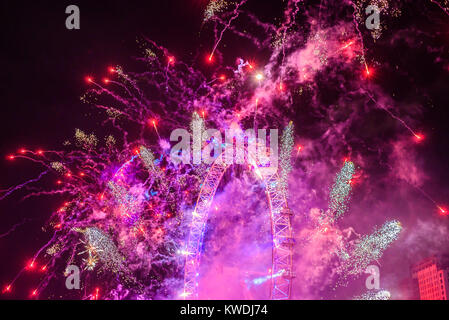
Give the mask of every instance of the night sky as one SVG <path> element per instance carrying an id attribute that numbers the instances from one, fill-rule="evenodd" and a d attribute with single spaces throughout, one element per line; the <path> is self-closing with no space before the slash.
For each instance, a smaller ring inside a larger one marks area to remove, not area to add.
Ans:
<path id="1" fill-rule="evenodd" d="M 118 0 L 78 1 L 2 1 L 0 12 L 0 29 L 3 46 L 0 52 L 2 124 L 1 128 L 0 189 L 4 190 L 39 175 L 40 167 L 30 162 L 8 161 L 6 157 L 21 148 L 55 150 L 80 127 L 90 132 L 97 129 L 104 119 L 98 110 L 80 102 L 80 96 L 89 88 L 84 79 L 89 74 L 99 78 L 107 74 L 107 68 L 112 65 L 133 66 L 134 58 L 140 55 L 136 37 L 146 37 L 169 49 L 175 56 L 210 76 L 214 72 L 204 62 L 204 57 L 215 42 L 210 29 L 200 33 L 203 12 L 208 2 L 199 0 L 171 1 L 122 1 Z M 373 82 L 393 97 L 398 104 L 412 103 L 422 106 L 413 127 L 425 134 L 425 142 L 415 146 L 417 154 L 416 161 L 426 178 L 421 188 L 439 204 L 449 206 L 449 142 L 448 135 L 449 113 L 449 16 L 428 1 L 408 1 L 400 17 L 392 21 L 382 38 L 376 43 L 367 43 L 368 57 L 375 57 L 380 63 L 376 67 Z M 9 235 L 0 237 L 0 287 L 6 284 L 27 262 L 31 255 L 49 240 L 49 234 L 42 232 L 42 227 L 63 200 L 62 196 L 32 198 L 22 202 L 20 192 L 0 201 L 0 235 L 9 232 L 12 226 L 19 224 Z M 409 197 L 418 198 L 420 209 L 428 215 L 425 219 L 449 228 L 449 217 L 440 216 L 431 201 L 411 186 L 402 199 L 394 197 L 389 201 L 398 201 L 392 207 L 403 206 L 405 210 L 398 215 L 413 226 L 417 218 L 407 203 Z M 235 36 L 225 34 L 220 51 L 223 64 L 234 65 L 236 57 L 247 55 L 262 65 L 267 62 L 268 54 L 266 50 L 259 50 L 247 41 L 236 41 Z M 282 14 L 282 1 L 252 1 L 244 7 L 263 20 L 274 24 Z M 66 30 L 65 25 L 65 8 L 71 4 L 79 5 L 81 12 L 81 30 Z M 40 274 L 25 274 L 16 283 L 14 292 L 7 298 L 28 298 L 29 284 L 39 278 Z M 385 114 L 378 112 L 365 125 L 369 142 L 372 132 L 385 125 Z M 369 210 L 369 201 L 360 206 L 361 195 L 354 194 L 354 207 L 360 211 Z M 415 260 L 411 258 L 401 265 L 399 278 L 407 278 L 406 270 Z M 392 38 L 405 36 L 405 39 L 415 39 L 413 51 L 405 40 L 392 43 Z M 371 225 L 363 225 L 369 218 L 361 218 L 358 231 L 369 232 Z M 380 133 L 375 139 L 388 139 L 393 133 L 388 129 Z M 390 272 L 397 261 L 392 254 L 385 257 L 393 262 L 385 264 Z M 333 90 L 329 88 L 322 99 L 332 101 Z M 359 218 L 352 216 L 343 224 L 350 225 Z M 387 169 L 383 167 L 370 175 L 382 174 Z M 415 259 L 423 259 L 427 253 L 419 252 Z M 298 136 L 307 134 L 307 124 Z M 449 252 L 449 248 L 440 248 L 439 253 Z M 442 49 L 432 54 L 431 47 Z M 370 187 L 362 186 L 361 190 L 368 192 Z M 308 118 L 297 115 L 300 122 Z M 362 135 L 365 130 L 356 128 Z"/>
<path id="2" fill-rule="evenodd" d="M 72 135 L 75 127 L 96 126 L 100 123 L 91 115 L 97 112 L 82 105 L 78 99 L 87 87 L 84 79 L 87 74 L 106 71 L 108 66 L 120 63 L 129 63 L 137 53 L 136 37 L 144 35 L 169 45 L 175 52 L 188 58 L 198 44 L 198 32 L 204 3 L 197 2 L 193 4 L 182 1 L 135 1 L 131 3 L 124 1 L 80 1 L 76 3 L 81 9 L 81 30 L 67 30 L 65 26 L 65 8 L 73 2 L 67 1 L 45 1 L 38 3 L 31 1 L 1 1 L 1 32 L 5 48 L 1 52 L 2 75 L 2 114 L 5 121 L 1 128 L 1 148 L 10 151 L 25 146 L 41 148 L 58 148 L 67 137 Z M 4 220 L 0 233 L 8 231 L 13 224 L 29 221 L 10 236 L 2 239 L 0 246 L 2 258 L 0 277 L 2 283 L 16 273 L 17 267 L 28 261 L 27 251 L 34 251 L 48 240 L 39 227 L 49 218 L 48 208 L 54 209 L 54 201 L 46 199 L 19 204 L 20 198 L 12 198 L 0 204 Z M 11 170 L 10 164 L 1 162 L 1 187 L 5 188 L 39 173 L 38 168 L 31 165 Z M 16 292 L 18 298 L 27 296 L 29 278 L 25 280 Z"/>

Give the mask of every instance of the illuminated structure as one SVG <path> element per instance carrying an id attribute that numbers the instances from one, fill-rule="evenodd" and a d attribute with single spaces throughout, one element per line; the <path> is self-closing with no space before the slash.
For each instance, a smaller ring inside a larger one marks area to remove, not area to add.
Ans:
<path id="1" fill-rule="evenodd" d="M 426 259 L 417 264 L 412 267 L 412 276 L 417 282 L 419 289 L 419 294 L 420 300 L 448 300 L 449 288 L 449 272 L 448 264 L 443 262 L 444 259 L 433 256 Z"/>
<path id="2" fill-rule="evenodd" d="M 270 295 L 272 300 L 282 300 L 289 299 L 291 295 L 292 280 L 293 276 L 292 269 L 292 249 L 293 243 L 291 223 L 290 219 L 292 214 L 287 205 L 287 201 L 279 186 L 279 177 L 277 173 L 264 170 L 253 164 L 256 174 L 264 183 L 270 211 L 273 244 L 272 251 L 271 286 L 271 291 Z M 198 282 L 202 243 L 209 212 L 218 186 L 229 165 L 216 160 L 210 169 L 201 189 L 196 206 L 193 212 L 189 238 L 184 254 L 186 255 L 184 286 L 184 290 L 181 296 L 185 299 L 198 299 Z M 272 276 L 280 274 L 282 276 Z"/>

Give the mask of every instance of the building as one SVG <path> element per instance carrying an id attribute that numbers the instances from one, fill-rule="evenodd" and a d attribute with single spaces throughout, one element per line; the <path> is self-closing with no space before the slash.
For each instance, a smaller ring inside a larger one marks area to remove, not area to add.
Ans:
<path id="1" fill-rule="evenodd" d="M 448 300 L 449 294 L 449 259 L 446 257 L 442 257 L 432 256 L 420 262 L 412 267 L 411 272 L 419 291 L 419 296 L 420 300 Z"/>

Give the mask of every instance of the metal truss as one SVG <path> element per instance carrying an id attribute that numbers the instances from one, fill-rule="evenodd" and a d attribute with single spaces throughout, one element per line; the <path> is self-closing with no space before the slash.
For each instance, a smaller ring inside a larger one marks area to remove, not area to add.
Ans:
<path id="1" fill-rule="evenodd" d="M 183 297 L 190 299 L 197 299 L 199 295 L 197 291 L 201 250 L 204 233 L 210 208 L 218 186 L 227 168 L 227 164 L 216 161 L 211 168 L 210 168 L 206 178 L 202 185 L 192 217 L 189 237 L 184 254 L 186 255 L 185 272 Z"/>
<path id="2" fill-rule="evenodd" d="M 292 236 L 291 218 L 292 214 L 287 205 L 286 199 L 280 189 L 279 182 L 279 177 L 277 173 L 270 173 L 267 171 L 256 169 L 256 175 L 264 182 L 270 211 L 271 226 L 273 243 L 272 252 L 271 284 L 270 297 L 274 300 L 283 300 L 290 299 L 291 295 L 292 281 L 293 276 L 292 269 L 292 257 L 293 253 L 292 248 L 294 242 Z M 186 255 L 184 286 L 184 290 L 181 296 L 185 299 L 198 299 L 198 283 L 200 260 L 204 233 L 210 208 L 212 204 L 216 191 L 222 178 L 229 165 L 216 161 L 209 170 L 201 189 L 192 217 L 192 221 L 190 227 L 190 233 L 184 254 Z"/>
<path id="3" fill-rule="evenodd" d="M 272 248 L 271 291 L 271 300 L 285 300 L 291 298 L 292 280 L 294 276 L 292 270 L 292 263 L 293 247 L 294 241 L 292 235 L 291 219 L 292 213 L 288 207 L 285 196 L 280 192 L 279 179 L 278 175 L 276 174 L 264 178 L 265 184 L 266 192 L 270 210 L 273 244 Z M 279 276 L 272 276 L 274 275 L 281 275 Z"/>

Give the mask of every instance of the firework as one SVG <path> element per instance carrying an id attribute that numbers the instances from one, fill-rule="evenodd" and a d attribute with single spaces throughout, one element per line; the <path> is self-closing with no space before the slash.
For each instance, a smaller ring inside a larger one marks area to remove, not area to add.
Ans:
<path id="1" fill-rule="evenodd" d="M 202 117 L 196 112 L 194 112 L 192 116 L 192 119 L 190 123 L 190 132 L 193 134 L 197 133 L 200 137 L 204 131 L 206 131 L 205 121 L 204 120 L 204 116 Z M 204 112 L 201 113 L 204 115 Z"/>
<path id="2" fill-rule="evenodd" d="M 330 193 L 329 200 L 329 213 L 331 221 L 334 221 L 340 218 L 346 211 L 352 189 L 352 181 L 355 171 L 355 167 L 353 162 L 349 161 L 345 161 L 345 163 L 343 167 L 336 177 Z"/>
<path id="3" fill-rule="evenodd" d="M 342 271 L 347 275 L 358 275 L 364 272 L 370 263 L 377 260 L 382 256 L 384 251 L 397 239 L 402 229 L 401 222 L 394 220 L 386 223 L 369 235 L 364 237 L 356 244 L 354 248 L 349 254 L 349 258 L 344 261 Z"/>
<path id="4" fill-rule="evenodd" d="M 207 22 L 208 21 L 218 14 L 222 12 L 227 8 L 228 4 L 228 2 L 223 0 L 211 0 L 207 6 L 204 12 L 204 17 L 203 22 Z"/>
<path id="5" fill-rule="evenodd" d="M 97 137 L 93 134 L 88 135 L 79 129 L 76 129 L 75 135 L 76 141 L 79 145 L 88 150 L 96 147 L 98 143 L 98 141 Z"/>
<path id="6" fill-rule="evenodd" d="M 155 166 L 155 157 L 153 153 L 149 150 L 143 146 L 140 147 L 140 152 L 139 154 L 146 168 L 151 172 L 155 174 L 158 174 L 158 167 Z"/>
<path id="7" fill-rule="evenodd" d="M 95 227 L 91 227 L 81 231 L 85 238 L 85 242 L 86 252 L 88 252 L 88 258 L 84 260 L 86 264 L 86 269 L 91 270 L 95 268 L 97 262 L 100 261 L 105 269 L 116 273 L 122 270 L 124 258 L 119 252 L 112 239 L 101 230 Z"/>
<path id="8" fill-rule="evenodd" d="M 391 298 L 391 294 L 389 291 L 385 290 L 371 290 L 359 296 L 354 297 L 353 300 L 390 300 Z"/>
<path id="9" fill-rule="evenodd" d="M 7 161 L 26 159 L 44 168 L 36 178 L 2 191 L 1 200 L 15 192 L 24 192 L 24 198 L 52 195 L 64 203 L 57 203 L 43 230 L 51 234 L 50 240 L 37 251 L 24 269 L 5 286 L 4 294 L 11 292 L 14 283 L 23 272 L 42 271 L 42 282 L 30 288 L 33 297 L 39 296 L 68 262 L 82 267 L 85 286 L 81 299 L 148 299 L 184 297 L 195 292 L 200 284 L 199 259 L 203 250 L 212 250 L 209 259 L 219 255 L 220 246 L 239 238 L 248 242 L 245 257 L 257 257 L 266 253 L 278 255 L 272 261 L 279 267 L 259 272 L 260 277 L 247 282 L 254 290 L 267 283 L 291 288 L 296 263 L 313 272 L 294 281 L 304 281 L 299 288 L 333 288 L 328 277 L 320 283 L 314 275 L 330 271 L 345 279 L 362 274 L 370 263 L 381 258 L 385 250 L 397 239 L 402 228 L 398 220 L 389 221 L 369 235 L 361 237 L 353 230 L 340 229 L 336 222 L 348 212 L 356 171 L 354 162 L 345 161 L 330 190 L 327 210 L 314 209 L 315 180 L 322 177 L 316 169 L 327 173 L 337 156 L 366 144 L 354 127 L 372 115 L 371 104 L 402 125 L 399 130 L 407 130 L 417 142 L 426 143 L 425 135 L 414 131 L 398 114 L 404 113 L 397 106 L 387 107 L 384 91 L 372 93 L 374 80 L 380 71 L 373 60 L 368 63 L 362 33 L 359 29 L 365 18 L 364 9 L 367 1 L 355 1 L 340 6 L 342 11 L 328 16 L 331 27 L 324 27 L 324 12 L 321 8 L 316 18 L 301 0 L 287 1 L 283 19 L 271 25 L 244 11 L 246 0 L 236 2 L 213 0 L 206 7 L 203 22 L 210 22 L 213 35 L 209 43 L 214 45 L 208 58 L 211 63 L 226 32 L 248 40 L 261 51 L 246 53 L 244 57 L 231 57 L 234 65 L 209 64 L 210 72 L 204 73 L 151 40 L 138 41 L 144 56 L 136 60 L 144 64 L 144 70 L 128 72 L 125 68 L 105 66 L 107 77 L 88 75 L 82 85 L 90 87 L 81 99 L 102 111 L 102 126 L 91 131 L 76 129 L 75 135 L 63 144 L 65 151 L 29 150 L 20 146 L 19 151 L 8 153 Z M 249 124 L 256 129 L 280 128 L 293 116 L 306 122 L 296 124 L 312 141 L 307 146 L 307 157 L 298 157 L 304 146 L 296 146 L 296 163 L 291 160 L 296 138 L 294 122 L 289 122 L 283 131 L 278 173 L 266 177 L 254 162 L 250 165 L 259 179 L 241 169 L 245 166 L 206 165 L 198 158 L 205 143 L 202 136 L 208 126 L 224 130 Z M 193 139 L 193 166 L 190 160 L 175 165 L 172 160 L 182 155 L 170 153 L 169 132 L 179 128 L 189 129 Z M 241 217 L 225 220 L 229 229 L 218 243 L 208 243 L 217 227 L 206 228 L 206 223 L 217 223 L 208 215 L 210 208 L 219 215 L 222 211 L 212 201 L 222 201 L 222 206 L 229 204 Z M 372 2 L 390 17 L 397 17 L 401 10 L 390 1 L 379 0 Z M 235 180 L 249 212 L 237 208 L 238 201 L 224 184 Z M 240 232 L 246 217 L 263 220 L 255 230 Z M 389 299 L 387 290 L 362 294 L 356 299 Z M 270 215 L 262 212 L 266 206 L 254 192 L 265 188 Z M 339 84 L 329 104 L 323 88 Z M 354 22 L 338 19 L 354 7 Z M 267 234 L 269 239 L 255 249 L 253 242 Z M 438 213 L 447 217 L 447 208 L 438 205 Z M 300 242 L 294 249 L 303 260 L 293 259 L 293 246 Z M 185 279 L 191 282 L 190 292 L 185 290 Z M 284 290 L 282 297 L 292 297 L 290 290 Z M 361 150 L 359 159 L 370 161 Z M 292 232 L 291 225 L 305 227 Z M 48 188 L 45 178 L 54 177 Z M 240 22 L 249 22 L 248 27 L 241 28 Z M 96 287 L 99 280 L 103 283 L 101 290 Z M 378 39 L 385 25 L 374 36 Z M 240 267 L 242 258 L 233 262 Z M 380 141 L 377 132 L 372 141 Z M 297 188 L 289 196 L 288 189 Z M 309 25 L 300 26 L 297 20 Z M 385 145 L 379 142 L 379 151 Z M 294 239 L 295 232 L 302 236 Z"/>
<path id="10" fill-rule="evenodd" d="M 283 134 L 281 138 L 281 148 L 279 158 L 280 172 L 279 185 L 284 195 L 288 195 L 288 177 L 292 169 L 291 158 L 294 145 L 294 127 L 293 122 L 290 122 L 288 126 L 284 130 Z"/>

